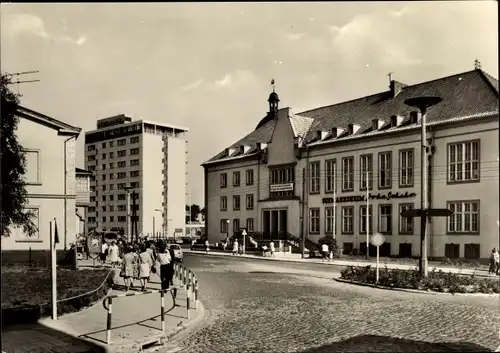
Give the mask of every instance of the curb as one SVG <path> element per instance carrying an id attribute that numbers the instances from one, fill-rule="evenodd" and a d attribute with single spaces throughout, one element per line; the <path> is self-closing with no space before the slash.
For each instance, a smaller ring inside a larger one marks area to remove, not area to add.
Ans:
<path id="1" fill-rule="evenodd" d="M 354 267 L 363 267 L 370 266 L 374 268 L 375 264 L 369 263 L 366 264 L 354 263 L 347 264 L 335 262 L 335 260 L 326 262 L 308 262 L 307 259 L 292 259 L 284 257 L 263 257 L 252 255 L 244 255 L 232 256 L 231 254 L 221 253 L 206 253 L 199 251 L 187 251 L 183 251 L 187 254 L 191 254 L 200 256 L 217 257 L 227 257 L 242 258 L 259 260 L 272 261 L 302 263 L 320 265 L 333 265 L 343 267 L 353 266 Z M 482 273 L 467 273 L 448 271 L 453 268 L 445 268 L 433 267 L 436 271 L 440 270 L 445 273 L 452 273 L 458 275 L 470 276 L 474 275 L 475 277 L 496 278 Z M 417 266 L 411 265 L 403 265 L 406 267 L 400 267 L 392 266 L 396 264 L 387 264 L 391 266 L 389 269 L 398 269 L 409 270 Z M 380 268 L 384 268 L 386 264 L 380 264 Z M 431 268 L 428 270 L 432 270 Z"/>
<path id="2" fill-rule="evenodd" d="M 418 294 L 437 295 L 468 296 L 491 297 L 497 297 L 499 293 L 486 294 L 488 293 L 456 293 L 452 294 L 447 292 L 441 292 L 429 291 L 413 289 L 399 288 L 382 286 L 378 285 L 353 281 L 337 278 L 333 279 L 339 283 L 343 283 L 367 287 L 375 288 L 377 289 L 388 290 L 404 292 Z"/>

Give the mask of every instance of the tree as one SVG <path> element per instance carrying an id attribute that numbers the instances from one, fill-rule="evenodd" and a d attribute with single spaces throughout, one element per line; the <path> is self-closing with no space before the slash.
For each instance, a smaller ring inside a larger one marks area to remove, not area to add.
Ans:
<path id="1" fill-rule="evenodd" d="M 37 227 L 33 221 L 34 213 L 30 211 L 25 211 L 28 201 L 25 181 L 23 177 L 26 171 L 26 157 L 15 133 L 18 127 L 19 119 L 15 114 L 19 103 L 19 95 L 14 94 L 8 87 L 11 82 L 9 75 L 1 74 L 0 88 L 1 92 L 0 129 L 1 133 L 0 140 L 1 187 L 1 201 L 2 205 L 0 230 L 2 236 L 9 236 L 11 232 L 9 227 L 18 227 L 22 228 L 24 232 L 30 236 L 34 235 L 37 231 Z"/>
<path id="2" fill-rule="evenodd" d="M 187 212 L 186 219 L 186 223 L 196 221 L 198 218 L 201 212 L 201 209 L 199 205 L 194 204 L 190 205 L 192 206 L 186 205 L 186 214 Z M 191 214 L 191 216 L 189 216 L 189 211 Z"/>

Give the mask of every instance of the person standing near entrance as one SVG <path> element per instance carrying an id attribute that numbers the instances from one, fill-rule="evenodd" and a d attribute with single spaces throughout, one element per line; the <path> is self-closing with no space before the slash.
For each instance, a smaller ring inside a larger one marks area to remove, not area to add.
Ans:
<path id="1" fill-rule="evenodd" d="M 322 250 L 323 260 L 328 260 L 329 256 L 329 251 L 328 251 L 329 249 L 327 244 L 325 243 L 323 244 L 322 245 Z"/>
<path id="2" fill-rule="evenodd" d="M 273 257 L 275 257 L 275 253 L 274 255 L 275 250 L 275 246 L 273 241 L 271 241 L 269 245 L 270 255 Z"/>

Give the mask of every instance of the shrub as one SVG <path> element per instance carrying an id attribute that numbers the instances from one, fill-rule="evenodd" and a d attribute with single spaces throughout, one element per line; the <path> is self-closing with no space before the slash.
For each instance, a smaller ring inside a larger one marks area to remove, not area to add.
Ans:
<path id="1" fill-rule="evenodd" d="M 467 276 L 451 273 L 445 273 L 441 270 L 437 271 L 431 271 L 427 277 L 421 277 L 418 269 L 407 270 L 399 269 L 390 269 L 384 268 L 379 270 L 379 280 L 378 285 L 388 287 L 427 290 L 439 292 L 462 293 L 470 292 L 491 293 L 500 293 L 500 282 L 494 279 L 480 278 L 473 276 Z M 376 284 L 376 269 L 370 266 L 362 267 L 349 266 L 341 270 L 341 279 L 370 284 Z"/>

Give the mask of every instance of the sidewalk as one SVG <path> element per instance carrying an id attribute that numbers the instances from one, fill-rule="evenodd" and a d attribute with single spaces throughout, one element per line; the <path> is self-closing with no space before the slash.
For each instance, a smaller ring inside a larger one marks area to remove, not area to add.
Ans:
<path id="1" fill-rule="evenodd" d="M 172 295 L 165 293 L 165 319 L 166 333 L 161 332 L 160 305 L 160 293 L 141 294 L 113 299 L 112 316 L 111 346 L 106 344 L 106 333 L 107 311 L 102 304 L 102 300 L 90 307 L 78 312 L 65 315 L 54 321 L 49 318 L 41 319 L 37 324 L 20 327 L 5 328 L 2 333 L 2 350 L 7 353 L 32 353 L 53 352 L 57 353 L 78 352 L 138 352 L 145 345 L 172 337 L 176 333 L 201 321 L 204 315 L 204 309 L 199 301 L 196 310 L 190 309 L 190 320 L 187 319 L 186 296 L 185 289 L 179 288 L 176 300 L 177 306 L 173 307 Z M 153 275 L 147 289 L 160 289 L 158 275 Z M 118 286 L 123 285 L 123 280 L 117 275 L 115 282 Z M 113 289 L 110 294 L 120 294 L 125 292 Z M 140 293 L 138 289 L 129 291 L 129 293 Z"/>
<path id="2" fill-rule="evenodd" d="M 301 254 L 281 253 L 276 252 L 276 257 L 253 255 L 235 255 L 239 257 L 249 258 L 267 261 L 277 261 L 292 262 L 343 266 L 361 266 L 359 267 L 369 266 L 376 267 L 376 261 L 358 261 L 335 259 L 331 261 L 325 261 L 321 259 L 312 259 L 308 258 L 302 259 Z M 463 269 L 454 267 L 438 266 L 429 265 L 429 271 L 440 271 L 466 275 L 473 275 L 483 277 L 496 278 L 497 276 L 488 273 L 488 271 L 483 269 L 477 269 L 477 270 L 465 268 Z M 408 270 L 418 267 L 418 261 L 415 265 L 396 263 L 385 263 L 381 261 L 378 265 L 382 268 L 395 269 L 404 269 Z M 230 253 L 211 250 L 207 255 L 205 251 L 193 251 L 188 249 L 184 249 L 183 252 L 200 255 L 211 256 L 234 256 Z"/>

